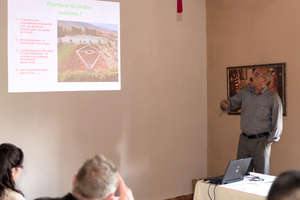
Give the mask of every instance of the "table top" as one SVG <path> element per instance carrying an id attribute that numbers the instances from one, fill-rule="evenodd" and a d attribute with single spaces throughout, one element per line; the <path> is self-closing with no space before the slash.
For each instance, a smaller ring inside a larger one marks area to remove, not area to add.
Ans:
<path id="1" fill-rule="evenodd" d="M 197 182 L 194 194 L 194 200 L 209 200 L 213 199 L 230 200 L 266 200 L 269 191 L 272 184 L 276 177 L 273 176 L 250 172 L 250 176 L 245 176 L 243 180 L 237 182 L 221 185 L 217 185 L 208 183 L 203 180 Z"/>
<path id="2" fill-rule="evenodd" d="M 267 196 L 271 186 L 276 177 L 276 176 L 267 175 L 258 173 L 250 172 L 250 175 L 243 177 L 245 178 L 241 181 L 240 181 L 233 183 L 222 185 L 219 186 L 222 187 L 223 187 L 231 189 L 254 194 L 266 197 Z"/>

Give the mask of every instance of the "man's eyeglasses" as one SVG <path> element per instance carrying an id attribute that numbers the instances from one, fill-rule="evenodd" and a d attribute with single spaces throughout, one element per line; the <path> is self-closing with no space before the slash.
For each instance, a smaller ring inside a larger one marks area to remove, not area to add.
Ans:
<path id="1" fill-rule="evenodd" d="M 259 77 L 266 78 L 266 75 L 264 73 L 254 72 L 254 75 L 257 79 Z"/>
<path id="2" fill-rule="evenodd" d="M 257 77 L 264 75 L 259 73 L 260 72 L 256 72 L 255 71 L 254 76 Z"/>

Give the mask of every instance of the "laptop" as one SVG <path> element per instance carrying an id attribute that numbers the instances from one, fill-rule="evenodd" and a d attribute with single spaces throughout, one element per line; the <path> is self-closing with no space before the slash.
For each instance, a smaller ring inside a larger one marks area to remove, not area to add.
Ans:
<path id="1" fill-rule="evenodd" d="M 250 156 L 249 158 L 245 158 L 237 160 L 230 160 L 225 171 L 225 174 L 217 177 L 204 179 L 205 182 L 216 184 L 226 184 L 236 182 L 242 180 L 243 180 L 243 178 L 246 174 L 250 165 L 252 159 Z"/>

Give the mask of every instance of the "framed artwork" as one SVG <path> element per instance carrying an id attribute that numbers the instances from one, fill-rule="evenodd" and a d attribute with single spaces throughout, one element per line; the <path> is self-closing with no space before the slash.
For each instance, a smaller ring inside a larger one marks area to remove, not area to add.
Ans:
<path id="1" fill-rule="evenodd" d="M 231 97 L 237 93 L 242 89 L 249 86 L 251 82 L 252 73 L 255 71 L 255 68 L 266 68 L 271 71 L 272 75 L 271 81 L 268 87 L 279 95 L 281 99 L 283 106 L 283 115 L 286 116 L 286 72 L 285 74 L 286 63 L 275 63 L 273 64 L 250 65 L 242 66 L 227 67 L 226 74 L 227 72 L 227 94 L 228 98 Z M 232 110 L 228 112 L 230 113 L 228 114 L 240 114 L 241 110 Z"/>

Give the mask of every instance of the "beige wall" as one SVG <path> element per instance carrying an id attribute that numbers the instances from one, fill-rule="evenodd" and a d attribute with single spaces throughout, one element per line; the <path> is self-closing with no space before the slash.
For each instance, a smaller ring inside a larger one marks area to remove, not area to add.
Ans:
<path id="1" fill-rule="evenodd" d="M 208 174 L 213 175 L 223 172 L 228 160 L 235 158 L 239 132 L 239 116 L 226 115 L 226 114 L 221 115 L 219 109 L 219 103 L 222 98 L 226 97 L 226 66 L 233 66 L 282 62 L 287 62 L 287 115 L 284 119 L 284 131 L 280 142 L 272 146 L 271 167 L 271 173 L 276 175 L 285 170 L 295 168 L 300 168 L 300 162 L 298 158 L 299 144 L 300 139 L 299 130 L 299 108 L 298 104 L 300 96 L 299 89 L 298 78 L 300 71 L 299 65 L 300 61 L 299 51 L 300 47 L 300 28 L 299 13 L 300 1 L 296 0 L 280 1 L 282 0 L 245 0 L 241 1 L 237 0 L 207 0 L 208 67 Z"/>
<path id="2" fill-rule="evenodd" d="M 0 22 L 1 26 L 0 49 L 0 142 L 11 142 L 21 146 L 25 153 L 25 169 L 21 178 L 18 182 L 21 188 L 25 193 L 28 200 L 42 195 L 51 196 L 63 195 L 70 190 L 72 177 L 85 158 L 99 152 L 103 153 L 117 164 L 123 176 L 134 192 L 137 200 L 155 200 L 162 199 L 192 192 L 191 183 L 192 178 L 206 175 L 206 148 L 207 105 L 206 98 L 206 14 L 204 0 L 190 0 L 184 2 L 184 12 L 182 21 L 177 21 L 176 8 L 176 0 L 129 0 L 121 1 L 121 39 L 122 91 L 88 92 L 30 93 L 7 94 L 7 9 L 7 0 L 0 0 Z"/>

